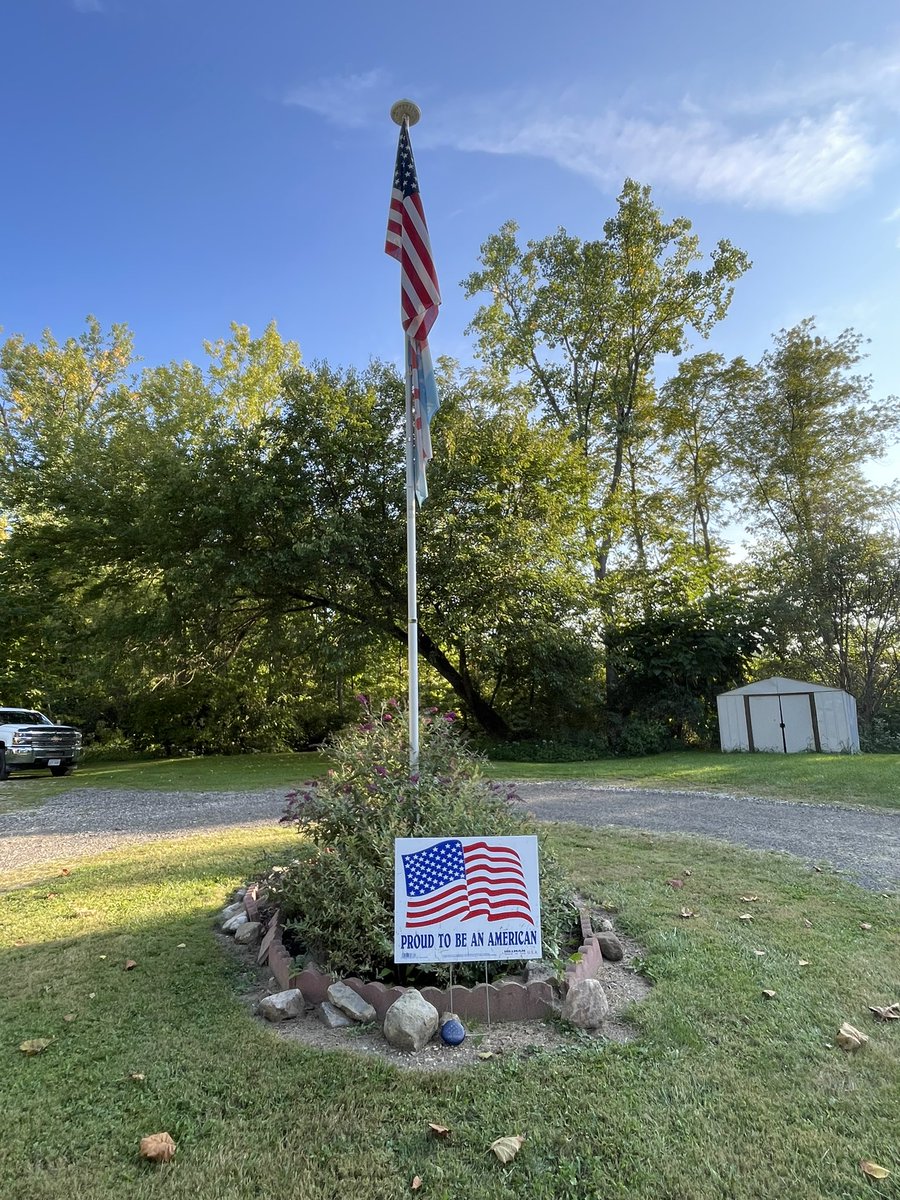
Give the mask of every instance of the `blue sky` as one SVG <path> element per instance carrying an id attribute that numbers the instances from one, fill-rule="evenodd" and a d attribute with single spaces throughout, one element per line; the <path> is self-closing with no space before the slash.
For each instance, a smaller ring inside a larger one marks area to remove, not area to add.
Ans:
<path id="1" fill-rule="evenodd" d="M 424 111 L 412 137 L 445 304 L 431 338 L 434 351 L 471 359 L 465 328 L 474 310 L 457 284 L 475 266 L 480 243 L 510 216 L 535 238 L 562 226 L 584 238 L 600 236 L 626 174 L 649 184 L 667 216 L 688 215 L 706 247 L 725 236 L 749 252 L 755 267 L 738 285 L 731 313 L 708 343 L 724 353 L 759 357 L 776 331 L 812 314 L 827 334 L 851 325 L 871 339 L 869 364 L 876 397 L 900 392 L 897 322 L 900 242 L 900 9 L 881 0 L 759 0 L 755 5 L 570 0 L 557 4 L 501 0 L 416 6 L 414 22 L 386 4 L 268 0 L 0 0 L 3 185 L 0 200 L 0 327 L 35 339 L 48 326 L 59 339 L 80 332 L 86 313 L 131 325 L 146 363 L 201 357 L 203 339 L 224 336 L 234 319 L 258 331 L 271 319 L 313 359 L 362 364 L 372 355 L 401 359 L 397 266 L 382 250 L 396 134 L 387 114 L 393 99 L 411 95 Z M 897 451 L 874 474 L 884 480 L 900 474 Z"/>

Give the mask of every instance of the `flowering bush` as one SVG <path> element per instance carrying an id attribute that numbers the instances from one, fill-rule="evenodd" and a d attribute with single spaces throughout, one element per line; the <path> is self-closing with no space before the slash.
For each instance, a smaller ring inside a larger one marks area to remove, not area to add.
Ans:
<path id="1" fill-rule="evenodd" d="M 411 775 L 405 714 L 394 700 L 377 709 L 364 697 L 358 697 L 363 707 L 363 722 L 334 736 L 327 751 L 335 765 L 323 780 L 310 782 L 289 795 L 284 821 L 293 823 L 302 837 L 298 857 L 269 874 L 268 886 L 296 948 L 326 970 L 366 977 L 406 980 L 408 972 L 393 964 L 394 839 L 400 837 L 505 836 L 535 833 L 534 825 L 516 808 L 519 798 L 513 789 L 483 778 L 480 758 L 465 747 L 456 727 L 456 714 L 429 709 L 421 719 L 419 771 Z M 571 890 L 547 847 L 539 844 L 544 952 L 553 957 L 575 918 Z M 460 982 L 483 978 L 482 964 L 456 965 L 453 977 Z M 430 973 L 445 979 L 446 968 L 434 966 Z"/>

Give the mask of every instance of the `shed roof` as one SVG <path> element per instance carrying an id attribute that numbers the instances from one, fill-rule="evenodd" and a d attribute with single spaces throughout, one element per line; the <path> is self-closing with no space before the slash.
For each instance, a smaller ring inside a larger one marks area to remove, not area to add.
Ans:
<path id="1" fill-rule="evenodd" d="M 840 692 L 840 689 L 823 685 L 795 680 L 784 677 L 771 677 L 771 678 L 746 685 L 720 694 L 725 696 L 740 695 L 806 694 L 813 692 Z"/>

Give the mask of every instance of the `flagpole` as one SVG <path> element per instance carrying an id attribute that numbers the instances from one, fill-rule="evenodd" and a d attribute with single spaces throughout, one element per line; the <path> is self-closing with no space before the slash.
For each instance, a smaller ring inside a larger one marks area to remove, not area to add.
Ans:
<path id="1" fill-rule="evenodd" d="M 409 337 L 404 338 L 405 351 L 406 467 L 407 579 L 408 699 L 409 743 L 410 773 L 416 773 L 419 763 L 419 703 L 418 658 L 417 580 L 416 557 L 416 506 L 415 483 L 417 449 L 414 422 L 412 388 L 412 368 Z M 412 101 L 400 100 L 391 107 L 391 118 L 400 127 L 415 124 L 420 116 L 420 109 Z"/>
<path id="2" fill-rule="evenodd" d="M 405 338 L 406 367 L 406 509 L 407 531 L 407 596 L 408 678 L 409 757 L 411 773 L 417 772 L 419 760 L 419 708 L 417 591 L 415 467 L 416 445 L 412 396 L 412 376 L 409 339 Z"/>

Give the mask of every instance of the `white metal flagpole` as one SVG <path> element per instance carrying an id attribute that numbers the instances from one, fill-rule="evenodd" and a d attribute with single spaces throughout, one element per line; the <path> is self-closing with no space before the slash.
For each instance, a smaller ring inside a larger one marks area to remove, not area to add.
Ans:
<path id="1" fill-rule="evenodd" d="M 418 662 L 417 577 L 416 568 L 416 504 L 415 483 L 417 450 L 413 406 L 413 366 L 410 339 L 407 335 L 405 341 L 406 415 L 406 509 L 407 531 L 407 609 L 409 756 L 411 773 L 417 772 L 419 761 L 419 707 Z M 419 120 L 420 110 L 414 102 L 401 99 L 391 107 L 391 119 L 399 126 L 408 128 Z"/>
<path id="2" fill-rule="evenodd" d="M 416 532 L 416 497 L 415 493 L 416 445 L 414 422 L 411 347 L 407 336 L 405 353 L 406 375 L 406 513 L 407 527 L 408 679 L 409 756 L 411 773 L 417 772 L 419 759 L 418 631 L 417 608 Z"/>

